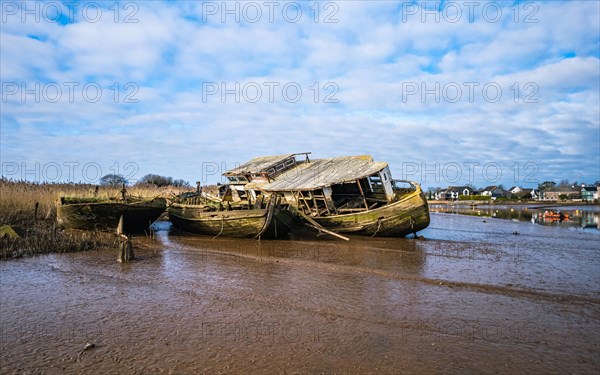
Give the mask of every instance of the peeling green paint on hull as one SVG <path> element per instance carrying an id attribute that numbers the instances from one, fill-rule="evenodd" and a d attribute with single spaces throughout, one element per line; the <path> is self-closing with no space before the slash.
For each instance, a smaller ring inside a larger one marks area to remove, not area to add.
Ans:
<path id="1" fill-rule="evenodd" d="M 57 220 L 60 225 L 66 228 L 86 230 L 115 231 L 117 228 L 121 214 L 124 218 L 124 225 L 126 233 L 140 232 L 148 228 L 166 209 L 166 200 L 162 197 L 149 200 L 141 200 L 133 202 L 113 202 L 81 203 L 63 204 L 60 200 L 57 204 Z"/>
<path id="2" fill-rule="evenodd" d="M 203 206 L 187 205 L 174 203 L 168 209 L 170 221 L 178 228 L 191 233 L 201 234 L 215 236 L 219 235 L 225 237 L 254 237 L 260 233 L 266 222 L 268 210 L 264 209 L 219 211 L 205 212 Z M 273 217 L 269 226 L 261 237 L 266 238 L 274 238 L 283 236 L 289 232 L 293 225 L 294 219 L 293 215 L 287 210 L 281 210 L 276 208 Z"/>
<path id="3" fill-rule="evenodd" d="M 335 232 L 344 233 L 352 233 L 362 235 L 389 237 L 402 237 L 426 228 L 430 222 L 429 210 L 425 196 L 419 187 L 415 191 L 400 198 L 398 201 L 376 209 L 368 211 L 356 213 L 323 217 L 313 217 L 314 220 L 324 227 Z"/>

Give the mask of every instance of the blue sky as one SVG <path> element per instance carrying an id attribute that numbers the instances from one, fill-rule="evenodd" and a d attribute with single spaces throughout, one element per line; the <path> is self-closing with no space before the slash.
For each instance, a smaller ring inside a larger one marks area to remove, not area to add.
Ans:
<path id="1" fill-rule="evenodd" d="M 480 186 L 495 184 L 534 186 L 543 181 L 567 179 L 588 182 L 600 181 L 600 40 L 599 1 L 444 2 L 345 1 L 249 2 L 154 1 L 94 2 L 27 2 L 2 2 L 0 76 L 2 83 L 0 152 L 3 176 L 33 180 L 95 182 L 102 174 L 120 172 L 133 181 L 150 172 L 205 183 L 217 183 L 221 172 L 255 156 L 311 151 L 315 157 L 367 154 L 389 163 L 394 177 L 416 180 L 428 187 L 471 183 Z"/>

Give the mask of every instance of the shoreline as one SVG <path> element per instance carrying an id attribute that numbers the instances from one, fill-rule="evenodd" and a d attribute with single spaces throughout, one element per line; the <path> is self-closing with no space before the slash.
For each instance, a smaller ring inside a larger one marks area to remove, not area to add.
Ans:
<path id="1" fill-rule="evenodd" d="M 460 206 L 499 206 L 508 205 L 525 206 L 538 208 L 551 207 L 576 206 L 600 206 L 600 203 L 582 201 L 578 202 L 570 201 L 561 202 L 555 201 L 535 201 L 531 200 L 523 201 L 489 201 L 467 200 L 448 201 L 446 200 L 427 200 L 428 206 L 433 204 L 437 205 Z"/>

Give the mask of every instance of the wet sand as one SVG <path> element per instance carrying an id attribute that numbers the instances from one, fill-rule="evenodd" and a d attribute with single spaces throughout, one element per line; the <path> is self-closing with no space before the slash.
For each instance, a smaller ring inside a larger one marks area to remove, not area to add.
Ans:
<path id="1" fill-rule="evenodd" d="M 116 249 L 46 256 L 0 262 L 0 373 L 208 373 L 473 373 L 482 374 L 597 373 L 600 369 L 600 234 L 505 220 L 434 213 L 430 227 L 422 233 L 428 240 L 351 237 L 350 243 L 328 238 L 298 238 L 294 241 L 262 241 L 206 238 L 173 231 L 168 223 L 159 223 L 156 240 L 138 239 L 135 262 L 116 264 Z M 82 353 L 87 342 L 96 346 Z"/>

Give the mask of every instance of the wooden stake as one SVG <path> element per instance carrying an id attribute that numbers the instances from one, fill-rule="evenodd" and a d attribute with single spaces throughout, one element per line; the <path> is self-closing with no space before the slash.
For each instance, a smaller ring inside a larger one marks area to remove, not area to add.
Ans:
<path id="1" fill-rule="evenodd" d="M 366 209 L 369 210 L 369 208 L 365 195 L 364 195 L 362 187 L 360 183 L 360 180 L 356 180 L 357 184 L 359 188 L 360 193 L 363 198 L 364 204 Z"/>
<path id="2" fill-rule="evenodd" d="M 119 235 L 123 235 L 125 232 L 125 228 L 124 219 L 123 215 L 121 215 L 119 221 L 117 229 L 117 234 Z"/>
<path id="3" fill-rule="evenodd" d="M 134 259 L 134 255 L 131 237 L 124 234 L 126 229 L 125 227 L 123 214 L 121 215 L 119 221 L 117 229 L 117 233 L 121 240 L 119 244 L 117 262 L 121 263 L 124 262 L 128 262 Z"/>
<path id="4" fill-rule="evenodd" d="M 349 242 L 349 238 L 329 230 L 325 228 L 308 216 L 301 211 L 298 210 L 297 212 L 301 218 L 302 218 L 307 221 L 308 226 L 323 232 L 344 240 Z"/>

